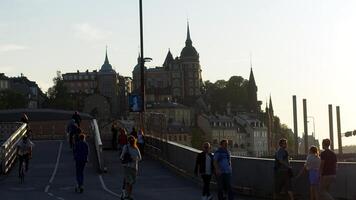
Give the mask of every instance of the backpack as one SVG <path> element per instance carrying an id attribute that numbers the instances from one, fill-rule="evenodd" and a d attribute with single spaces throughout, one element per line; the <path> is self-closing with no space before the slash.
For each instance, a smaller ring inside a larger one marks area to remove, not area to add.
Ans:
<path id="1" fill-rule="evenodd" d="M 129 147 L 126 145 L 125 144 L 126 150 L 121 161 L 122 164 L 126 164 L 132 162 L 133 160 L 129 151 Z"/>

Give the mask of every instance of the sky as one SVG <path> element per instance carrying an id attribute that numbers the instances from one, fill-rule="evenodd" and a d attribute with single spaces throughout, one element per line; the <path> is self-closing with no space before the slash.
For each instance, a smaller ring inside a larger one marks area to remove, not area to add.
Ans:
<path id="1" fill-rule="evenodd" d="M 144 12 L 144 55 L 153 59 L 147 66 L 161 66 L 169 48 L 175 58 L 185 45 L 187 20 L 189 23 L 193 45 L 199 53 L 203 80 L 215 81 L 222 79 L 227 80 L 234 74 L 248 79 L 250 68 L 250 55 L 252 55 L 252 64 L 257 85 L 259 100 L 266 102 L 271 94 L 276 116 L 281 117 L 281 122 L 293 128 L 292 109 L 292 95 L 297 95 L 299 134 L 303 133 L 302 114 L 302 99 L 306 97 L 308 106 L 308 115 L 315 118 L 315 136 L 320 139 L 327 138 L 329 133 L 328 116 L 328 104 L 333 104 L 334 114 L 334 132 L 336 133 L 335 105 L 340 106 L 342 132 L 356 129 L 354 119 L 356 96 L 354 88 L 356 41 L 356 0 L 225 0 L 221 1 L 211 0 L 143 0 Z M 0 71 L 8 76 L 18 76 L 22 73 L 30 79 L 36 81 L 44 91 L 53 85 L 52 81 L 58 70 L 63 73 L 99 69 L 104 62 L 105 48 L 107 44 L 109 60 L 119 74 L 132 77 L 132 71 L 137 62 L 139 47 L 139 27 L 138 0 L 63 0 L 59 1 L 43 0 L 0 0 Z M 356 144 L 356 136 L 342 139 L 344 145 Z M 310 117 L 309 134 L 313 129 L 312 121 Z"/>

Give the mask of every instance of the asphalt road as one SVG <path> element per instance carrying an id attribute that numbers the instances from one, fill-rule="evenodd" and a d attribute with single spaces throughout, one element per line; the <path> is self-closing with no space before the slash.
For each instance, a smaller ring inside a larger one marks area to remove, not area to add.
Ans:
<path id="1" fill-rule="evenodd" d="M 29 199 L 41 200 L 45 199 L 56 200 L 91 200 L 105 200 L 118 199 L 121 192 L 122 180 L 122 170 L 117 151 L 104 151 L 105 164 L 108 168 L 108 172 L 104 174 L 98 174 L 94 164 L 95 158 L 95 153 L 91 151 L 89 161 L 85 170 L 84 188 L 84 193 L 75 193 L 74 189 L 76 184 L 75 175 L 75 167 L 72 152 L 65 141 L 35 141 L 35 146 L 33 152 L 33 158 L 30 162 L 30 168 L 25 178 L 25 183 L 20 184 L 17 171 L 18 165 L 13 168 L 9 174 L 0 176 L 0 200 L 6 200 Z M 174 173 L 162 165 L 158 162 L 148 158 L 145 158 L 140 164 L 139 174 L 135 185 L 133 191 L 134 198 L 138 200 L 197 200 L 201 199 L 201 189 L 198 184 Z M 252 199 L 244 197 L 239 199 Z"/>

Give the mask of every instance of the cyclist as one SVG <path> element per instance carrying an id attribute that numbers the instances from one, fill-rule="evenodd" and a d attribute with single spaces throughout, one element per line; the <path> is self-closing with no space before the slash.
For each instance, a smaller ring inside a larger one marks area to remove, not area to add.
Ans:
<path id="1" fill-rule="evenodd" d="M 24 135 L 22 139 L 17 143 L 17 153 L 19 160 L 19 175 L 21 170 L 22 164 L 24 161 L 26 165 L 25 171 L 28 171 L 29 165 L 29 159 L 32 158 L 32 150 L 33 144 L 30 140 L 27 135 Z"/>

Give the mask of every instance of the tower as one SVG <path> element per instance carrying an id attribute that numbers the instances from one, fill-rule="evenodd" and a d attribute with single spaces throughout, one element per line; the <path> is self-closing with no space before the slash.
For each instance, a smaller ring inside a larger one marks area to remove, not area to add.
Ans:
<path id="1" fill-rule="evenodd" d="M 257 97 L 257 85 L 256 85 L 254 76 L 253 71 L 251 66 L 250 74 L 249 78 L 247 91 L 248 95 L 248 111 L 251 112 L 255 113 L 259 112 L 258 108 L 259 108 Z"/>
<path id="2" fill-rule="evenodd" d="M 192 44 L 192 40 L 191 40 L 189 23 L 187 23 L 187 34 L 186 38 L 185 45 L 181 52 L 180 57 L 177 62 L 178 66 L 178 70 L 172 70 L 172 87 L 173 97 L 177 97 L 183 101 L 186 105 L 192 105 L 195 101 L 201 94 L 202 79 L 201 74 L 201 68 L 199 60 L 199 55 L 195 48 Z"/>

